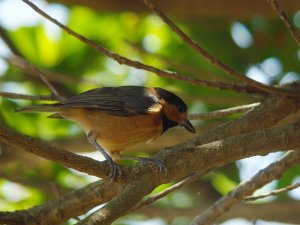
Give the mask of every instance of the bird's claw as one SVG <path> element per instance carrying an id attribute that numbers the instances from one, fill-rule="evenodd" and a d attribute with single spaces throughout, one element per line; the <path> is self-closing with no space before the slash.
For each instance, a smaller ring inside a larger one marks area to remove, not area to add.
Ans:
<path id="1" fill-rule="evenodd" d="M 109 165 L 111 170 L 108 177 L 107 178 L 111 180 L 112 181 L 113 181 L 120 177 L 122 172 L 121 173 L 121 169 L 115 162 L 111 161 L 108 161 Z"/>
<path id="2" fill-rule="evenodd" d="M 155 165 L 158 169 L 159 172 L 163 172 L 162 171 L 166 174 L 164 175 L 167 176 L 167 169 L 164 161 L 158 159 L 144 158 L 143 159 L 141 163 L 143 164 L 148 163 Z"/>

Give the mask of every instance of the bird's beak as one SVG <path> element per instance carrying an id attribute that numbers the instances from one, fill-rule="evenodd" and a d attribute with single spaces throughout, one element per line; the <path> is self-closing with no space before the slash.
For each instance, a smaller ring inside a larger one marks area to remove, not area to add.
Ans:
<path id="1" fill-rule="evenodd" d="M 189 120 L 185 120 L 181 125 L 182 126 L 187 130 L 193 133 L 196 133 L 196 130 L 195 129 Z"/>

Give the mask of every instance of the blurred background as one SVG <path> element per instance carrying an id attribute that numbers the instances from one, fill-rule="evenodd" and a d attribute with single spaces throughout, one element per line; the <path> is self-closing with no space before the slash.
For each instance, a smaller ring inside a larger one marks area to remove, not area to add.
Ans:
<path id="1" fill-rule="evenodd" d="M 206 112 L 260 101 L 256 96 L 195 86 L 182 82 L 159 77 L 154 74 L 121 65 L 90 48 L 40 16 L 20 0 L 0 0 L 0 91 L 34 95 L 47 95 L 51 92 L 32 71 L 17 64 L 12 57 L 12 52 L 23 57 L 43 71 L 45 75 L 63 96 L 68 96 L 97 87 L 108 86 L 135 85 L 163 87 L 181 96 L 188 104 L 190 113 Z M 295 42 L 279 18 L 265 1 L 257 0 L 234 1 L 228 0 L 194 1 L 158 1 L 159 6 L 191 37 L 212 54 L 229 66 L 253 79 L 268 84 L 283 84 L 299 79 L 300 59 L 300 51 Z M 188 76 L 209 80 L 229 82 L 238 82 L 208 63 L 177 37 L 158 17 L 154 15 L 138 0 L 110 1 L 58 0 L 33 2 L 59 21 L 81 34 L 107 48 L 129 58 L 164 69 L 179 72 Z M 83 174 L 46 160 L 0 143 L 0 211 L 11 211 L 31 207 L 97 180 L 97 178 Z M 248 158 L 226 166 L 206 175 L 203 179 L 174 192 L 147 208 L 118 220 L 115 224 L 188 225 L 194 217 L 220 197 L 279 157 L 283 153 L 274 153 L 267 156 Z M 84 134 L 77 125 L 67 121 L 48 119 L 46 114 L 14 114 L 14 108 L 31 104 L 44 103 L 44 101 L 12 100 L 0 97 L 0 122 L 22 133 L 42 139 L 73 152 L 102 160 L 101 155 L 87 142 Z M 287 202 L 294 202 L 300 199 L 299 189 L 275 197 L 271 197 L 247 204 L 243 203 L 222 219 L 221 224 L 225 225 L 273 224 L 286 224 L 292 221 L 278 214 L 276 221 L 283 223 L 268 222 L 276 215 L 262 215 L 262 207 L 280 207 Z M 161 149 L 194 137 L 182 129 L 172 129 L 152 143 L 137 146 L 129 151 L 131 155 L 150 156 Z M 300 180 L 300 165 L 287 172 L 279 181 L 275 181 L 256 192 L 263 193 L 292 184 Z M 280 1 L 295 27 L 300 29 L 300 2 L 292 0 Z M 225 118 L 194 122 L 199 134 L 226 121 L 237 118 L 239 114 Z M 155 189 L 155 194 L 172 184 L 167 184 Z M 77 220 L 70 220 L 67 224 L 72 224 Z"/>

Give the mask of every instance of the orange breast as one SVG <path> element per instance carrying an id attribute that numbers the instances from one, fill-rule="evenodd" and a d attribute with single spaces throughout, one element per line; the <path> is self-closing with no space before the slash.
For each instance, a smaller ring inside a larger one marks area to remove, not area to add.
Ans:
<path id="1" fill-rule="evenodd" d="M 87 133 L 91 131 L 95 132 L 98 136 L 97 141 L 104 149 L 110 152 L 119 152 L 124 150 L 129 147 L 138 143 L 146 142 L 152 140 L 156 138 L 161 134 L 162 128 L 162 124 L 160 112 L 154 112 L 150 114 L 145 115 L 127 116 L 129 117 L 121 116 L 116 116 L 108 114 L 102 111 L 97 110 L 81 109 L 72 108 L 60 113 L 63 116 L 75 122 L 79 123 L 83 130 Z"/>

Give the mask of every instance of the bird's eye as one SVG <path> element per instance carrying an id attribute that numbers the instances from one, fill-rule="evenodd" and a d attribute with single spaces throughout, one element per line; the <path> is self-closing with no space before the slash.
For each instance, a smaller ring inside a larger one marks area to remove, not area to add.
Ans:
<path id="1" fill-rule="evenodd" d="M 182 105 L 177 105 L 177 110 L 182 113 L 187 111 L 187 110 L 186 106 Z"/>

